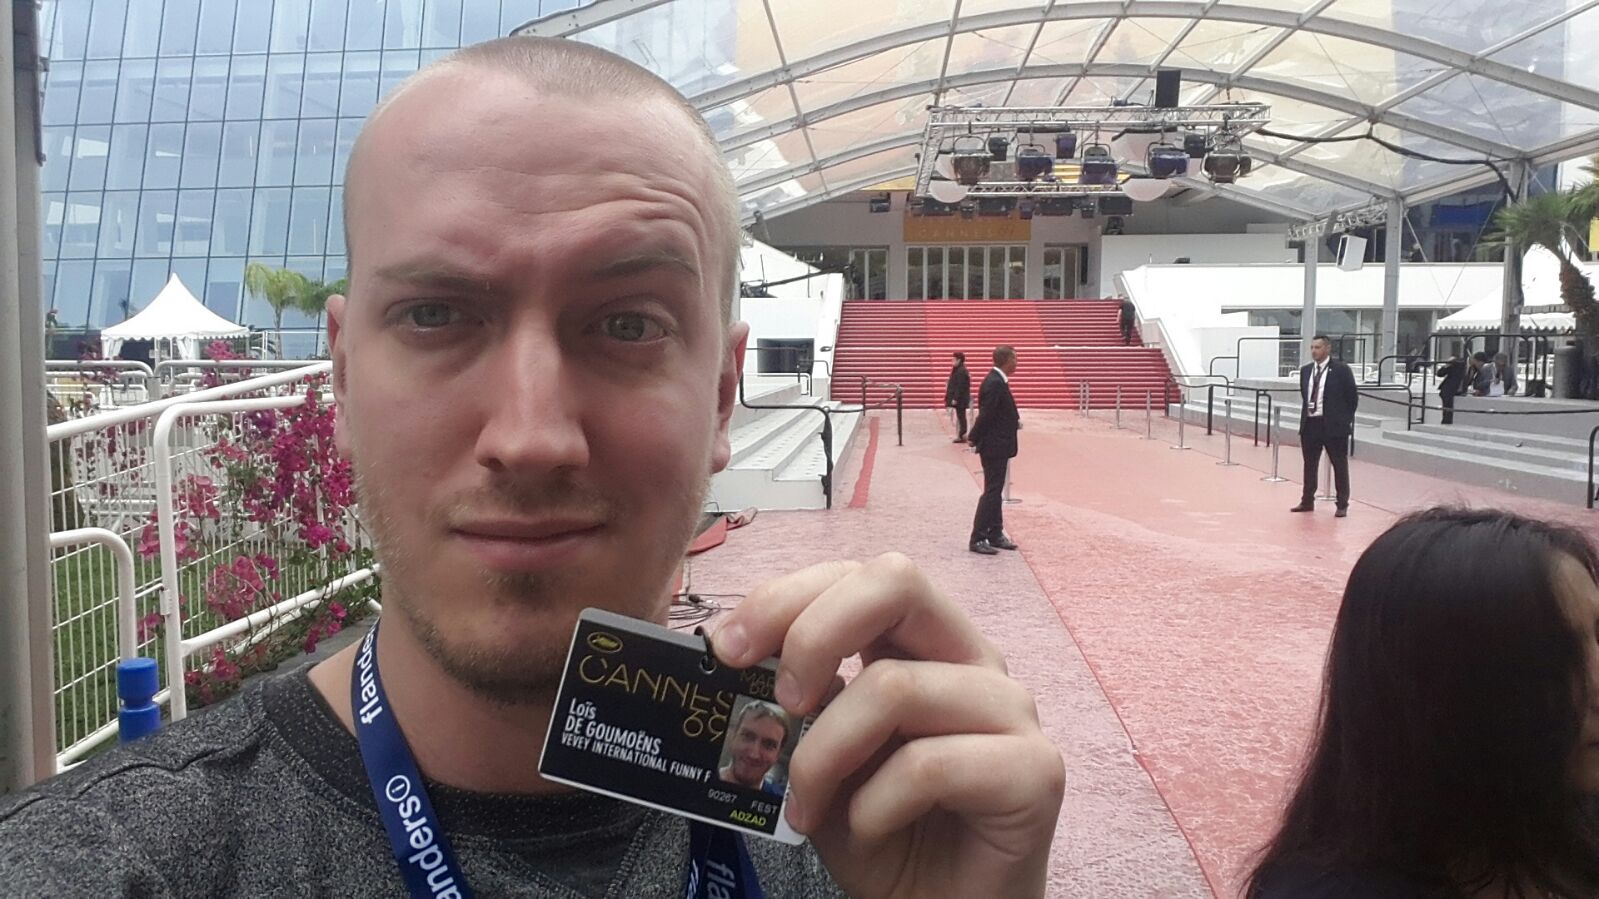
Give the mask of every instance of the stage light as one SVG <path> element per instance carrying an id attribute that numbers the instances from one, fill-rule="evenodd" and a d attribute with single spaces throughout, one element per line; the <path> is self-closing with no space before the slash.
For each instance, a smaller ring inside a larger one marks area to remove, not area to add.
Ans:
<path id="1" fill-rule="evenodd" d="M 1169 144 L 1155 144 L 1150 147 L 1146 158 L 1147 170 L 1153 178 L 1166 179 L 1186 174 L 1190 157 L 1183 149 Z"/>
<path id="2" fill-rule="evenodd" d="M 1195 159 L 1202 159 L 1210 150 L 1211 142 L 1204 134 L 1196 133 L 1189 133 L 1184 136 L 1183 143 L 1183 148 L 1189 157 Z"/>
<path id="3" fill-rule="evenodd" d="M 1055 136 L 1055 158 L 1062 160 L 1071 159 L 1076 155 L 1078 144 L 1078 136 L 1069 129 Z"/>
<path id="4" fill-rule="evenodd" d="M 987 138 L 987 146 L 993 161 L 1006 161 L 1008 157 L 1008 150 L 1010 143 L 1009 139 L 1003 136 L 994 135 Z"/>
<path id="5" fill-rule="evenodd" d="M 983 148 L 983 140 L 975 135 L 967 135 L 955 140 L 951 153 L 955 181 L 962 185 L 971 186 L 980 183 L 989 173 L 991 166 L 991 157 Z M 974 141 L 975 145 L 969 143 L 963 149 L 961 145 L 963 141 Z"/>
<path id="6" fill-rule="evenodd" d="M 1043 146 L 1033 143 L 1019 146 L 1016 156 L 1015 165 L 1016 176 L 1022 181 L 1031 182 L 1052 170 L 1054 162 L 1053 158 L 1046 152 Z"/>
<path id="7" fill-rule="evenodd" d="M 1032 220 L 1035 210 L 1035 201 L 1030 197 L 1023 197 L 1018 202 L 1017 209 L 1020 220 Z"/>
<path id="8" fill-rule="evenodd" d="M 960 205 L 960 215 L 962 219 L 970 220 L 974 217 L 976 209 L 976 205 L 974 201 L 970 200 L 965 200 Z"/>
<path id="9" fill-rule="evenodd" d="M 1109 148 L 1102 144 L 1095 144 L 1084 147 L 1078 182 L 1084 185 L 1092 185 L 1115 186 L 1118 182 L 1119 170 Z"/>

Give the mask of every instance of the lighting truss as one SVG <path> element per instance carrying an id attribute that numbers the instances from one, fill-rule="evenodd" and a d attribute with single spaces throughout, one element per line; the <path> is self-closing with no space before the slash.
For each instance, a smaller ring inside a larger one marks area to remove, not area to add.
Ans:
<path id="1" fill-rule="evenodd" d="M 1240 138 L 1270 123 L 1271 105 L 1251 102 L 1164 108 L 1145 106 L 1033 107 L 930 106 L 916 175 L 915 196 L 928 196 L 938 154 L 948 151 L 955 138 L 971 135 L 1047 134 L 1070 129 L 1087 142 L 1106 142 L 1122 131 L 1169 133 L 1234 134 Z M 980 183 L 969 188 L 972 194 L 1016 196 L 1065 194 L 1090 195 L 1119 193 L 1118 189 L 1100 186 L 1083 186 L 1040 179 L 1034 182 L 1014 181 Z"/>
<path id="2" fill-rule="evenodd" d="M 1335 234 L 1383 224 L 1387 222 L 1388 202 L 1375 198 L 1371 203 L 1363 207 L 1290 227 L 1287 238 L 1291 242 L 1298 242 L 1324 235 L 1330 232 Z"/>

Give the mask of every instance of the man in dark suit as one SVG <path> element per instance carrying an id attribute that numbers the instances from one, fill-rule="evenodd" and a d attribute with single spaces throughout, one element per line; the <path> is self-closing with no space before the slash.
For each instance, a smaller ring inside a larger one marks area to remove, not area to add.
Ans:
<path id="1" fill-rule="evenodd" d="M 1133 337 L 1137 316 L 1136 308 L 1133 302 L 1128 298 L 1123 298 L 1120 303 L 1119 325 L 1124 346 L 1131 344 Z"/>
<path id="2" fill-rule="evenodd" d="M 1018 547 L 1003 531 L 1003 493 L 1009 460 L 1017 455 L 1017 433 L 1020 428 L 1019 414 L 1007 381 L 1017 367 L 1015 350 L 1009 346 L 999 346 L 993 352 L 994 366 L 980 386 L 978 416 L 968 435 L 981 458 L 984 475 L 984 489 L 976 510 L 969 546 L 972 552 L 995 556 L 1000 549 L 1014 550 Z"/>
<path id="3" fill-rule="evenodd" d="M 1336 517 L 1346 517 L 1350 495 L 1348 464 L 1348 448 L 1358 401 L 1358 389 L 1351 369 L 1341 361 L 1330 359 L 1330 340 L 1320 334 L 1313 339 L 1311 349 L 1313 361 L 1300 370 L 1301 404 L 1300 437 L 1305 467 L 1303 495 L 1300 503 L 1291 512 L 1313 512 L 1315 495 L 1318 485 L 1318 467 L 1322 450 L 1326 450 L 1334 473 L 1336 488 Z"/>
<path id="4" fill-rule="evenodd" d="M 1453 356 L 1435 371 L 1440 380 L 1437 388 L 1440 395 L 1442 410 L 1442 425 L 1452 425 L 1455 400 L 1463 391 L 1466 383 L 1466 362 Z"/>
<path id="5" fill-rule="evenodd" d="M 953 442 L 962 443 L 966 441 L 968 423 L 967 412 L 970 404 L 971 390 L 970 374 L 966 366 L 963 352 L 954 352 L 955 363 L 948 377 L 944 401 L 946 407 L 956 410 L 957 432 Z"/>

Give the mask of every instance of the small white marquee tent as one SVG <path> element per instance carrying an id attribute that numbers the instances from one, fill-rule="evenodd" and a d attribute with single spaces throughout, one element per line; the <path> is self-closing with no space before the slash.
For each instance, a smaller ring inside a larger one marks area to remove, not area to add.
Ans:
<path id="1" fill-rule="evenodd" d="M 115 357 L 124 342 L 131 340 L 153 340 L 160 349 L 162 341 L 171 341 L 171 351 L 157 354 L 171 358 L 200 359 L 204 343 L 209 340 L 246 336 L 250 329 L 230 321 L 207 308 L 189 291 L 176 274 L 172 274 L 168 282 L 151 302 L 138 314 L 101 332 L 102 355 L 107 358 Z"/>

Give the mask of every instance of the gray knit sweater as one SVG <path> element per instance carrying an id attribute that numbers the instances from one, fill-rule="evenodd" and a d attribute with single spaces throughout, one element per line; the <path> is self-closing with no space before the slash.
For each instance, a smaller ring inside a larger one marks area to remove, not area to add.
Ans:
<path id="1" fill-rule="evenodd" d="M 238 697 L 131 746 L 113 751 L 27 791 L 0 798 L 0 896 L 166 897 L 273 896 L 402 897 L 406 894 L 353 739 L 300 670 L 254 686 Z M 428 791 L 477 896 L 633 899 L 680 899 L 689 838 L 681 819 L 588 794 L 535 797 L 470 793 L 430 783 Z M 765 893 L 773 899 L 832 899 L 842 895 L 809 846 L 789 847 L 756 837 L 748 841 Z"/>

